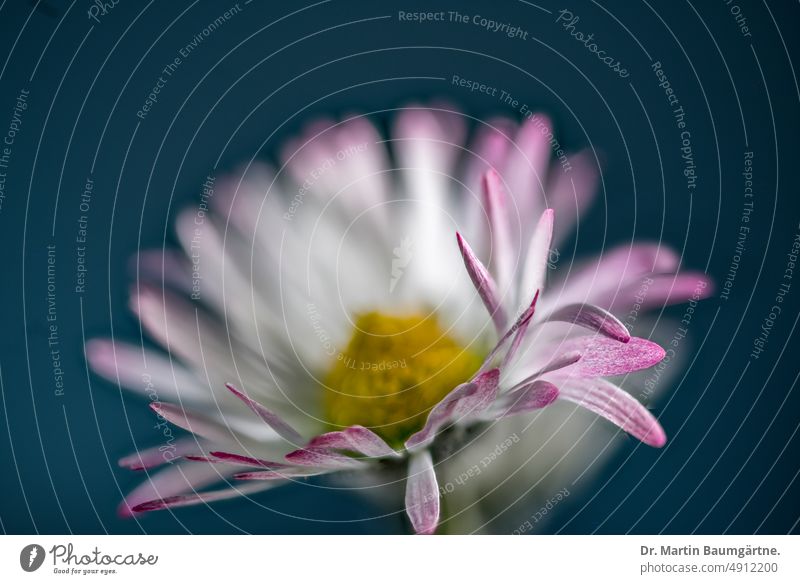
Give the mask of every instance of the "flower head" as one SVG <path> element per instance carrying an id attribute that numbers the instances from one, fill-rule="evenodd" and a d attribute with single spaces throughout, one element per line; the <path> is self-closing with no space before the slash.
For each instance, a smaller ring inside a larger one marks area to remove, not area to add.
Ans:
<path id="1" fill-rule="evenodd" d="M 316 124 L 286 146 L 279 172 L 256 163 L 206 189 L 214 210 L 187 209 L 176 221 L 184 255 L 170 250 L 143 253 L 138 259 L 141 278 L 132 292 L 131 306 L 152 338 L 170 353 L 99 339 L 87 345 L 87 357 L 97 373 L 136 389 L 146 375 L 154 412 L 191 435 L 121 459 L 123 467 L 148 469 L 178 458 L 181 462 L 154 475 L 125 499 L 123 514 L 210 502 L 253 493 L 305 477 L 341 473 L 379 473 L 388 468 L 406 473 L 405 506 L 414 532 L 434 533 L 441 518 L 437 466 L 449 447 L 468 449 L 477 431 L 546 408 L 557 400 L 571 401 L 597 414 L 650 446 L 663 447 L 667 436 L 647 408 L 607 378 L 651 367 L 663 359 L 665 350 L 647 339 L 632 337 L 614 312 L 638 292 L 643 277 L 650 282 L 642 308 L 687 300 L 702 274 L 676 274 L 678 260 L 669 250 L 648 244 L 616 249 L 560 277 L 547 278 L 553 247 L 566 236 L 594 193 L 598 170 L 588 152 L 550 162 L 550 122 L 537 114 L 519 126 L 505 120 L 480 125 L 467 148 L 464 119 L 451 108 L 410 108 L 398 112 L 388 142 L 364 116 Z M 224 481 L 224 488 L 206 489 Z"/>

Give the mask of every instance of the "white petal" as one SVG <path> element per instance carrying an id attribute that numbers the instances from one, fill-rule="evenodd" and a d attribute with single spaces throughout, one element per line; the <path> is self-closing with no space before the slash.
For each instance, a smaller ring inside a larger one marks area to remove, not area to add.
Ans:
<path id="1" fill-rule="evenodd" d="M 102 339 L 95 339 L 88 342 L 85 349 L 88 362 L 94 371 L 108 380 L 149 397 L 154 395 L 166 400 L 175 401 L 185 400 L 195 402 L 209 402 L 211 391 L 192 373 L 177 361 L 170 359 L 166 354 L 130 344 Z"/>
<path id="2" fill-rule="evenodd" d="M 410 519 L 415 532 L 419 534 L 433 534 L 438 524 L 440 512 L 439 489 L 430 453 L 425 449 L 412 456 L 409 465 L 405 499 L 406 511 Z"/>
<path id="3" fill-rule="evenodd" d="M 520 297 L 527 298 L 536 291 L 544 289 L 545 279 L 547 273 L 550 248 L 553 234 L 554 214 L 553 209 L 546 209 L 540 218 L 530 241 L 527 252 L 519 292 Z"/>
<path id="4" fill-rule="evenodd" d="M 596 157 L 588 151 L 568 155 L 571 169 L 568 173 L 558 163 L 554 163 L 550 173 L 547 191 L 547 204 L 554 209 L 558 220 L 555 226 L 553 241 L 554 245 L 558 245 L 572 233 L 576 225 L 588 209 L 596 194 L 599 175 Z"/>

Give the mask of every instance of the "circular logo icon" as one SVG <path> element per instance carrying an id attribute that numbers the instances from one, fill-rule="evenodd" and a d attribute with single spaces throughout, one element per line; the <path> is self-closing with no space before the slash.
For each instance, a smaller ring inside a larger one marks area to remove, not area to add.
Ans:
<path id="1" fill-rule="evenodd" d="M 32 572 L 41 567 L 45 559 L 45 551 L 43 547 L 37 544 L 30 544 L 25 546 L 20 553 L 20 564 L 23 570 L 27 572 Z"/>

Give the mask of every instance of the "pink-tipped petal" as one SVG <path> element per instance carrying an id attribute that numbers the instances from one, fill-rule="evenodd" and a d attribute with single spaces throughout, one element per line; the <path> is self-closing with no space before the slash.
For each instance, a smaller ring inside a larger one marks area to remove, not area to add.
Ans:
<path id="1" fill-rule="evenodd" d="M 505 345 L 520 329 L 526 330 L 529 323 L 534 314 L 536 303 L 538 299 L 538 290 L 531 304 L 518 318 L 515 322 L 496 344 L 484 361 L 476 375 L 484 373 L 488 370 L 494 360 Z"/>
<path id="2" fill-rule="evenodd" d="M 657 344 L 642 338 L 632 337 L 626 344 L 603 336 L 593 336 L 591 337 L 581 337 L 564 343 L 564 351 L 576 351 L 581 353 L 581 358 L 569 372 L 569 375 L 574 375 L 578 377 L 589 378 L 620 375 L 650 367 L 661 361 L 665 355 L 664 349 Z"/>
<path id="3" fill-rule="evenodd" d="M 355 115 L 345 119 L 334 132 L 333 139 L 338 152 L 354 152 L 353 147 L 363 145 L 356 154 L 350 154 L 341 161 L 337 160 L 337 170 L 341 171 L 342 181 L 346 183 L 343 190 L 338 198 L 348 198 L 341 195 L 348 195 L 358 202 L 360 209 L 388 199 L 389 188 L 388 179 L 390 175 L 385 171 L 388 167 L 387 154 L 380 135 L 374 126 L 366 117 Z M 389 216 L 375 209 L 375 220 L 382 229 L 387 229 Z"/>
<path id="4" fill-rule="evenodd" d="M 564 353 L 560 353 L 544 366 L 514 385 L 509 391 L 509 393 L 523 388 L 540 377 L 548 373 L 555 372 L 567 373 L 560 371 L 578 362 L 581 358 L 581 354 L 576 351 L 569 351 Z"/>
<path id="5" fill-rule="evenodd" d="M 483 184 L 486 210 L 490 225 L 491 249 L 492 260 L 490 264 L 495 277 L 501 297 L 509 293 L 515 264 L 517 260 L 512 241 L 510 221 L 508 207 L 509 202 L 500 177 L 494 169 L 490 169 L 485 175 Z"/>
<path id="6" fill-rule="evenodd" d="M 457 232 L 456 237 L 467 271 L 480 297 L 494 322 L 496 329 L 499 335 L 507 328 L 507 316 L 498 295 L 497 286 L 488 271 L 480 261 L 464 238 Z"/>
<path id="7" fill-rule="evenodd" d="M 499 387 L 500 370 L 495 368 L 474 377 L 473 381 L 477 387 L 475 392 L 466 397 L 466 399 L 458 400 L 458 406 L 454 413 L 458 416 L 481 411 L 490 405 L 496 398 Z"/>
<path id="8" fill-rule="evenodd" d="M 516 124 L 507 118 L 493 118 L 484 122 L 477 128 L 473 139 L 467 153 L 468 158 L 465 170 L 464 182 L 469 189 L 475 192 L 479 192 L 482 179 L 489 168 L 500 168 L 507 158 L 507 154 L 513 141 L 513 137 L 516 132 Z"/>
<path id="9" fill-rule="evenodd" d="M 125 519 L 134 515 L 134 510 L 139 504 L 156 499 L 160 499 L 188 493 L 211 485 L 224 479 L 236 470 L 231 468 L 230 473 L 220 472 L 219 468 L 212 465 L 192 462 L 180 461 L 155 472 L 147 474 L 147 478 L 128 494 L 118 507 L 118 514 Z"/>
<path id="10" fill-rule="evenodd" d="M 559 221 L 554 231 L 554 241 L 556 245 L 572 233 L 575 226 L 582 218 L 581 216 L 587 211 L 595 197 L 599 178 L 598 162 L 594 153 L 589 150 L 568 155 L 571 169 L 568 173 L 558 164 L 553 165 L 547 190 L 549 203 L 559 217 Z"/>
<path id="11" fill-rule="evenodd" d="M 224 425 L 202 415 L 185 409 L 177 405 L 160 402 L 153 402 L 149 405 L 158 415 L 173 424 L 185 430 L 214 442 L 228 442 L 231 438 L 231 433 Z"/>
<path id="12" fill-rule="evenodd" d="M 536 380 L 504 396 L 493 409 L 495 413 L 495 419 L 501 419 L 515 414 L 528 413 L 532 411 L 546 407 L 555 401 L 559 394 L 558 388 L 553 384 L 543 380 Z"/>
<path id="13" fill-rule="evenodd" d="M 531 380 L 548 373 L 566 368 L 578 362 L 581 358 L 581 353 L 576 351 L 569 351 L 567 352 L 561 353 L 550 361 L 550 362 L 535 373 L 529 380 Z"/>
<path id="14" fill-rule="evenodd" d="M 472 141 L 465 153 L 463 183 L 465 188 L 458 206 L 464 209 L 463 231 L 469 234 L 472 247 L 478 257 L 489 257 L 488 227 L 483 200 L 483 177 L 490 168 L 502 168 L 507 158 L 507 153 L 512 145 L 517 124 L 506 118 L 492 118 L 479 125 Z"/>
<path id="15" fill-rule="evenodd" d="M 666 436 L 660 424 L 650 412 L 632 396 L 617 386 L 603 379 L 592 379 L 590 380 L 570 380 L 560 386 L 560 397 L 577 404 L 607 419 L 625 431 L 648 445 L 655 447 L 662 447 L 666 442 Z"/>
<path id="16" fill-rule="evenodd" d="M 263 468 L 276 469 L 289 468 L 290 466 L 285 463 L 266 460 L 256 458 L 238 454 L 220 451 L 212 451 L 209 456 L 186 456 L 191 460 L 202 460 L 213 463 L 223 463 L 257 467 Z"/>
<path id="17" fill-rule="evenodd" d="M 113 383 L 117 383 L 138 393 L 146 394 L 154 390 L 163 398 L 171 400 L 205 401 L 210 394 L 197 377 L 176 360 L 168 358 L 163 352 L 147 349 L 136 345 L 104 339 L 94 339 L 87 342 L 85 348 L 86 358 L 93 371 Z M 143 384 L 144 374 L 148 382 Z"/>
<path id="18" fill-rule="evenodd" d="M 356 425 L 341 430 L 318 435 L 311 440 L 306 447 L 312 449 L 323 448 L 354 451 L 365 456 L 378 458 L 385 457 L 396 457 L 400 454 L 393 449 L 379 436 L 367 428 Z"/>
<path id="19" fill-rule="evenodd" d="M 408 449 L 418 449 L 430 444 L 438 431 L 443 427 L 453 421 L 467 417 L 478 416 L 490 406 L 496 398 L 498 390 L 500 370 L 495 368 L 484 373 L 478 374 L 472 381 L 459 385 L 440 401 L 430 412 L 423 428 L 408 439 L 405 444 Z"/>
<path id="20" fill-rule="evenodd" d="M 349 469 L 363 467 L 366 462 L 356 459 L 322 448 L 304 448 L 289 453 L 284 458 L 289 462 L 297 466 L 310 467 L 317 467 L 323 469 Z"/>
<path id="21" fill-rule="evenodd" d="M 302 478 L 322 475 L 332 472 L 330 469 L 308 468 L 286 468 L 281 470 L 252 471 L 239 473 L 235 474 L 233 478 L 240 480 L 271 481 L 295 478 Z"/>
<path id="22" fill-rule="evenodd" d="M 139 283 L 131 292 L 130 306 L 150 335 L 157 341 L 184 362 L 193 366 L 199 371 L 204 371 L 210 367 L 209 360 L 213 357 L 225 356 L 230 350 L 226 331 L 214 317 L 206 311 L 191 303 L 190 299 L 166 290 Z M 226 360 L 213 361 L 214 373 L 235 375 L 236 371 Z M 225 367 L 225 371 L 219 371 L 219 367 Z"/>
<path id="23" fill-rule="evenodd" d="M 153 468 L 172 461 L 178 458 L 186 457 L 192 453 L 196 453 L 201 451 L 201 447 L 195 437 L 176 440 L 171 444 L 164 444 L 135 452 L 119 459 L 118 463 L 120 467 L 126 468 L 130 470 L 141 470 Z"/>
<path id="24" fill-rule="evenodd" d="M 142 250 L 130 260 L 130 271 L 135 278 L 154 283 L 163 283 L 179 290 L 188 295 L 192 293 L 192 287 L 191 266 L 185 254 L 176 249 L 164 248 L 159 249 Z"/>
<path id="25" fill-rule="evenodd" d="M 597 332 L 617 341 L 625 343 L 629 342 L 631 337 L 626 327 L 620 320 L 604 309 L 590 304 L 571 304 L 558 309 L 549 315 L 546 321 L 553 321 L 573 323 Z"/>
<path id="26" fill-rule="evenodd" d="M 501 367 L 504 368 L 510 363 L 515 356 L 526 334 L 531 321 L 532 320 L 528 319 L 518 327 L 510 347 L 503 359 Z M 539 290 L 536 290 L 533 300 L 530 307 L 531 309 L 535 310 L 539 295 Z"/>
<path id="27" fill-rule="evenodd" d="M 639 304 L 641 310 L 659 309 L 669 305 L 707 298 L 714 292 L 713 282 L 705 274 L 697 272 L 682 272 L 677 274 L 648 275 L 638 279 L 619 291 L 614 298 L 608 300 L 612 310 L 619 311 L 628 311 L 633 304 Z"/>
<path id="28" fill-rule="evenodd" d="M 546 209 L 540 218 L 529 244 L 519 291 L 523 298 L 534 291 L 543 289 L 545 284 L 554 224 L 554 213 L 552 209 Z"/>
<path id="29" fill-rule="evenodd" d="M 431 456 L 429 451 L 423 450 L 412 455 L 409 464 L 405 498 L 406 511 L 416 534 L 433 534 L 438 526 L 440 512 L 439 489 Z"/>
<path id="30" fill-rule="evenodd" d="M 132 513 L 141 513 L 179 507 L 183 507 L 209 503 L 257 493 L 276 486 L 276 483 L 257 483 L 241 485 L 234 488 L 223 489 L 201 493 L 195 493 L 184 495 L 179 495 L 156 499 L 144 502 L 137 505 L 132 508 Z"/>
<path id="31" fill-rule="evenodd" d="M 478 388 L 476 383 L 472 382 L 468 382 L 459 385 L 452 391 L 438 404 L 433 408 L 429 414 L 425 425 L 421 430 L 414 434 L 406 441 L 405 445 L 407 449 L 414 449 L 419 447 L 426 446 L 432 441 L 435 435 L 441 427 L 448 423 L 455 408 L 458 400 L 464 399 L 475 393 Z"/>
<path id="32" fill-rule="evenodd" d="M 502 173 L 507 182 L 511 197 L 515 200 L 520 211 L 520 217 L 524 218 L 537 217 L 544 206 L 542 196 L 546 189 L 549 172 L 549 163 L 552 151 L 551 141 L 553 137 L 553 128 L 551 120 L 540 111 L 526 116 L 514 138 L 514 145 L 509 152 Z"/>
<path id="33" fill-rule="evenodd" d="M 241 400 L 269 426 L 277 433 L 293 445 L 299 445 L 304 441 L 299 433 L 279 416 L 261 404 L 250 398 L 231 384 L 229 383 L 225 385 L 233 394 Z"/>
<path id="34" fill-rule="evenodd" d="M 562 303 L 589 303 L 609 308 L 613 299 L 631 284 L 636 283 L 646 274 L 672 272 L 678 268 L 680 259 L 674 251 L 665 246 L 649 243 L 618 246 L 606 252 L 600 257 L 585 262 L 580 266 L 570 272 L 568 279 L 564 284 L 558 300 Z"/>

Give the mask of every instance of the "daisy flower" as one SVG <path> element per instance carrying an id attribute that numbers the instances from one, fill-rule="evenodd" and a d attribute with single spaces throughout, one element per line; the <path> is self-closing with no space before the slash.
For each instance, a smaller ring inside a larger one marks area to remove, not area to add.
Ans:
<path id="1" fill-rule="evenodd" d="M 130 304 L 148 335 L 166 351 L 111 340 L 93 339 L 85 349 L 92 368 L 105 378 L 148 395 L 167 442 L 122 458 L 121 466 L 148 471 L 148 480 L 127 496 L 120 509 L 123 515 L 230 499 L 317 475 L 335 475 L 350 483 L 402 483 L 406 514 L 415 533 L 433 533 L 440 523 L 442 490 L 436 477 L 454 451 L 467 455 L 487 434 L 563 400 L 582 406 L 652 447 L 665 445 L 665 432 L 650 411 L 608 378 L 652 367 L 666 355 L 657 343 L 633 336 L 614 313 L 639 295 L 643 278 L 649 282 L 641 309 L 689 300 L 704 275 L 677 273 L 679 259 L 669 250 L 650 244 L 626 246 L 549 276 L 553 249 L 569 234 L 595 193 L 599 170 L 590 151 L 565 155 L 553 137 L 550 121 L 539 113 L 518 124 L 506 119 L 478 122 L 468 142 L 465 117 L 449 107 L 408 107 L 395 113 L 386 139 L 365 116 L 319 121 L 284 146 L 278 170 L 256 162 L 225 178 L 208 177 L 199 206 L 181 212 L 175 227 L 183 252 L 169 249 L 140 253 Z M 190 432 L 174 439 L 166 423 Z"/>

